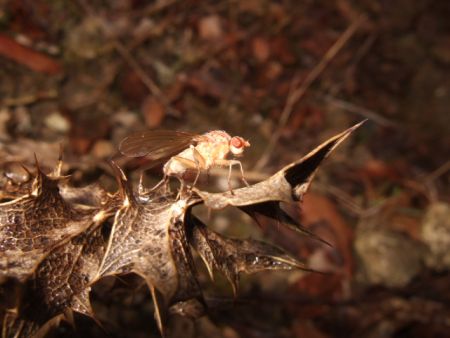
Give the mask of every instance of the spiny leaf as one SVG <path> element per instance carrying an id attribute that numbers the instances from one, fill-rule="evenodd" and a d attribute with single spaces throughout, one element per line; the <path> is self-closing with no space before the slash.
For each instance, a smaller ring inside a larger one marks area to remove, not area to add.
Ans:
<path id="1" fill-rule="evenodd" d="M 24 281 L 35 269 L 38 264 L 50 250 L 62 242 L 86 230 L 93 221 L 93 218 L 97 211 L 96 209 L 77 209 L 65 201 L 59 193 L 58 178 L 52 178 L 42 173 L 38 167 L 36 175 L 33 181 L 32 188 L 28 194 L 8 202 L 0 203 L 0 280 L 4 277 L 15 278 Z"/>
<path id="2" fill-rule="evenodd" d="M 331 247 L 331 244 L 311 232 L 294 219 L 280 207 L 280 202 L 276 201 L 268 201 L 261 203 L 238 207 L 250 216 L 259 224 L 258 216 L 261 215 L 273 219 L 282 224 L 286 226 L 290 229 L 304 236 L 312 238 L 321 242 Z"/>
<path id="3" fill-rule="evenodd" d="M 91 284 L 96 276 L 104 251 L 105 244 L 99 227 L 94 225 L 84 233 L 72 238 L 69 242 L 54 249 L 43 261 L 38 267 L 31 281 L 35 290 L 34 295 L 38 297 L 37 301 L 41 304 L 45 304 L 50 316 L 60 313 L 69 308 L 89 316 L 93 317 L 93 312 L 90 305 L 88 296 Z"/>
<path id="4" fill-rule="evenodd" d="M 173 196 L 152 195 L 149 200 L 136 198 L 120 168 L 119 173 L 120 190 L 124 193 L 122 205 L 116 213 L 107 249 L 98 273 L 98 277 L 123 273 L 133 272 L 143 277 L 150 289 L 155 303 L 155 314 L 160 330 L 163 330 L 164 314 L 167 307 L 174 302 L 202 296 L 195 274 L 195 269 L 185 233 L 184 224 L 184 218 L 190 201 L 183 199 L 176 200 Z"/>
<path id="5" fill-rule="evenodd" d="M 322 161 L 348 137 L 366 121 L 364 120 L 339 134 L 338 134 L 324 142 L 298 161 L 288 165 L 281 170 L 286 180 L 292 188 L 292 198 L 296 201 L 301 200 L 302 195 L 307 191 L 316 172 Z"/>
<path id="6" fill-rule="evenodd" d="M 191 216 L 190 221 L 190 228 L 189 239 L 191 244 L 202 258 L 206 265 L 211 278 L 213 278 L 213 269 L 216 268 L 224 274 L 232 285 L 233 291 L 236 295 L 237 291 L 239 278 L 239 273 L 253 273 L 266 270 L 287 270 L 298 269 L 310 271 L 305 264 L 287 254 L 283 250 L 269 244 L 251 239 L 247 240 L 234 239 L 226 238 L 209 229 L 197 218 Z"/>
<path id="7" fill-rule="evenodd" d="M 327 156 L 356 129 L 362 125 L 365 121 L 363 121 L 324 142 L 301 159 L 285 167 L 269 178 L 263 181 L 247 187 L 233 190 L 233 192 L 215 193 L 211 193 L 195 189 L 195 191 L 202 199 L 204 204 L 208 207 L 214 209 L 221 209 L 227 206 L 234 206 L 239 207 L 258 204 L 270 201 L 278 201 L 289 202 L 301 200 L 302 195 L 307 191 L 318 167 Z"/>
<path id="8" fill-rule="evenodd" d="M 139 186 L 135 192 L 120 168 L 113 164 L 119 183 L 119 192 L 109 195 L 98 184 L 76 189 L 69 186 L 66 177 L 61 176 L 61 159 L 51 175 L 44 175 L 37 165 L 37 172 L 30 182 L 22 185 L 11 194 L 15 199 L 0 204 L 0 300 L 6 299 L 0 310 L 4 320 L 2 336 L 26 337 L 41 334 L 64 316 L 71 321 L 73 311 L 94 317 L 89 300 L 90 286 L 104 276 L 134 273 L 145 279 L 153 298 L 158 326 L 162 333 L 168 312 L 194 316 L 202 314 L 205 308 L 191 252 L 191 246 L 200 254 L 212 277 L 214 268 L 220 270 L 228 279 L 236 293 L 240 274 L 269 270 L 308 269 L 304 264 L 278 248 L 263 242 L 252 240 L 229 239 L 212 231 L 190 213 L 195 204 L 204 203 L 208 208 L 218 209 L 232 205 L 253 216 L 260 214 L 277 220 L 306 235 L 318 238 L 305 229 L 280 207 L 280 202 L 298 201 L 307 190 L 317 168 L 326 156 L 356 128 L 359 124 L 327 141 L 303 158 L 282 169 L 267 180 L 232 192 L 210 193 L 194 189 L 193 193 L 183 193 L 180 198 L 161 190 L 147 191 Z M 15 303 L 2 296 L 11 284 L 18 285 Z M 110 232 L 106 220 L 112 218 L 113 222 Z"/>
<path id="9" fill-rule="evenodd" d="M 3 320 L 2 334 L 2 338 L 26 338 L 33 337 L 38 338 L 45 337 L 49 330 L 54 327 L 58 326 L 60 322 L 63 318 L 63 315 L 59 315 L 54 317 L 49 320 L 43 325 L 41 325 L 37 322 L 25 317 L 20 315 L 17 311 L 9 311 L 5 316 Z"/>

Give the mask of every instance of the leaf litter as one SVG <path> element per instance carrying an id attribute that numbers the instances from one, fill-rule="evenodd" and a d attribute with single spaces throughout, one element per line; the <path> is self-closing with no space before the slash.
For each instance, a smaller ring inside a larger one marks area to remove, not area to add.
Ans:
<path id="1" fill-rule="evenodd" d="M 34 335 L 49 327 L 49 323 L 57 324 L 60 317 L 70 321 L 75 312 L 95 318 L 89 296 L 92 285 L 103 277 L 133 273 L 143 278 L 151 293 L 155 307 L 155 316 L 160 332 L 164 334 L 169 308 L 175 306 L 178 311 L 190 316 L 189 311 L 180 309 L 187 302 L 195 300 L 200 306 L 205 303 L 199 282 L 191 248 L 198 253 L 204 262 L 211 277 L 217 269 L 227 277 L 236 295 L 240 273 L 251 273 L 267 270 L 310 270 L 305 264 L 274 245 L 251 239 L 245 240 L 227 238 L 210 229 L 191 213 L 191 208 L 200 203 L 216 210 L 231 206 L 258 213 L 260 203 L 272 203 L 274 209 L 278 208 L 276 203 L 299 201 L 307 190 L 322 160 L 357 128 L 359 124 L 328 140 L 301 159 L 283 168 L 270 178 L 250 186 L 223 193 L 209 193 L 195 188 L 190 195 L 178 197 L 161 189 L 154 191 L 133 188 L 121 168 L 112 163 L 120 189 L 114 193 L 102 192 L 100 200 L 93 200 L 94 188 L 67 188 L 69 178 L 61 175 L 61 159 L 54 171 L 48 175 L 42 172 L 37 162 L 29 184 L 18 190 L 22 195 L 0 205 L 0 249 L 2 253 L 0 264 L 0 278 L 2 282 L 13 281 L 19 284 L 20 295 L 13 307 L 6 308 L 3 335 L 21 337 Z M 299 228 L 301 233 L 311 237 L 315 236 Z"/>

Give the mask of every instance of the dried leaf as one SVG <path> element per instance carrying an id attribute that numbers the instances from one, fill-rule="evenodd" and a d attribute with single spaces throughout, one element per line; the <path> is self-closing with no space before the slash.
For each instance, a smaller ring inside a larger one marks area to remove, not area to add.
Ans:
<path id="1" fill-rule="evenodd" d="M 221 209 L 229 205 L 239 207 L 262 203 L 270 201 L 291 202 L 300 200 L 309 187 L 317 169 L 324 159 L 342 142 L 356 129 L 365 121 L 362 122 L 331 138 L 323 143 L 301 159 L 285 167 L 269 178 L 263 181 L 250 186 L 223 193 L 211 193 L 195 189 L 196 193 L 202 198 L 204 204 L 211 209 Z"/>
<path id="2" fill-rule="evenodd" d="M 21 64 L 26 66 L 34 71 L 46 73 L 52 75 L 60 73 L 62 69 L 61 65 L 55 60 L 39 52 L 33 50 L 18 43 L 12 39 L 5 35 L 0 34 L 0 54 L 15 61 Z"/>
<path id="3" fill-rule="evenodd" d="M 309 269 L 302 263 L 275 246 L 251 239 L 243 240 L 226 238 L 212 231 L 191 214 L 192 207 L 201 203 L 215 209 L 233 205 L 253 216 L 260 214 L 275 219 L 309 236 L 316 237 L 301 226 L 280 207 L 280 202 L 299 201 L 307 190 L 317 168 L 325 157 L 356 128 L 360 123 L 324 143 L 302 159 L 284 168 L 268 179 L 251 186 L 230 192 L 210 193 L 198 190 L 179 196 L 159 190 L 146 192 L 141 185 L 135 191 L 118 165 L 113 165 L 119 184 L 119 192 L 109 195 L 98 185 L 76 188 L 70 187 L 65 177 L 61 176 L 61 161 L 52 174 L 46 175 L 37 167 L 36 173 L 29 182 L 25 182 L 16 190 L 13 201 L 0 203 L 0 287 L 4 337 L 37 337 L 59 322 L 63 317 L 72 322 L 74 311 L 95 318 L 89 300 L 90 285 L 106 276 L 134 273 L 142 277 L 148 285 L 155 304 L 155 316 L 162 334 L 168 313 L 176 313 L 196 318 L 204 313 L 205 307 L 191 251 L 191 245 L 203 259 L 211 275 L 216 268 L 227 277 L 236 293 L 240 274 L 269 270 Z M 18 286 L 12 300 L 3 296 L 12 285 Z"/>
<path id="4" fill-rule="evenodd" d="M 141 111 L 144 117 L 145 122 L 147 127 L 151 129 L 156 128 L 160 126 L 166 114 L 166 109 L 163 103 L 158 99 L 151 96 L 147 96 L 149 97 L 145 98 L 141 106 Z"/>
<path id="5" fill-rule="evenodd" d="M 23 296 L 23 302 L 20 311 L 20 316 L 11 314 L 7 319 L 8 323 L 4 336 L 13 336 L 26 337 L 37 336 L 44 326 L 48 330 L 53 326 L 57 325 L 62 317 L 66 317 L 66 320 L 71 320 L 73 310 L 96 319 L 95 318 L 89 299 L 90 286 L 98 270 L 104 251 L 104 244 L 100 228 L 94 225 L 84 233 L 75 237 L 70 241 L 54 249 L 39 265 L 31 278 L 27 283 L 27 288 Z"/>
<path id="6" fill-rule="evenodd" d="M 259 224 L 258 215 L 262 215 L 271 218 L 293 230 L 307 237 L 313 238 L 331 247 L 331 244 L 316 235 L 303 226 L 282 209 L 279 202 L 273 201 L 269 201 L 261 203 L 247 206 L 239 207 L 242 210 L 248 214 Z"/>
<path id="7" fill-rule="evenodd" d="M 276 247 L 260 241 L 233 239 L 223 237 L 217 233 L 207 228 L 201 221 L 194 217 L 190 217 L 190 228 L 189 241 L 202 258 L 209 272 L 211 279 L 213 279 L 213 269 L 215 268 L 222 272 L 227 278 L 231 284 L 235 295 L 237 291 L 240 273 L 253 273 L 266 270 L 289 270 L 296 269 L 309 270 L 305 264 L 290 256 L 280 249 Z"/>
<path id="8" fill-rule="evenodd" d="M 65 201 L 59 193 L 58 183 L 62 178 L 45 176 L 37 166 L 37 173 L 29 193 L 11 201 L 0 204 L 0 253 L 0 280 L 5 277 L 18 279 L 24 281 L 29 275 L 33 273 L 37 265 L 51 249 L 74 236 L 86 230 L 92 223 L 97 210 L 78 209 Z"/>
<path id="9" fill-rule="evenodd" d="M 195 270 L 185 234 L 184 223 L 184 218 L 190 203 L 184 199 L 177 200 L 172 196 L 150 195 L 150 202 L 140 200 L 135 197 L 123 173 L 119 172 L 120 182 L 123 193 L 123 202 L 116 214 L 109 242 L 99 272 L 99 277 L 124 273 L 133 272 L 143 277 L 151 289 L 153 299 L 157 305 L 155 312 L 161 332 L 163 328 L 163 313 L 169 304 L 191 298 L 200 296 L 200 289 L 195 276 Z"/>
<path id="10" fill-rule="evenodd" d="M 252 40 L 251 48 L 252 46 L 252 51 L 253 55 L 255 58 L 259 63 L 263 63 L 267 61 L 269 59 L 271 51 L 270 48 L 269 43 L 265 38 L 261 37 L 257 37 Z"/>

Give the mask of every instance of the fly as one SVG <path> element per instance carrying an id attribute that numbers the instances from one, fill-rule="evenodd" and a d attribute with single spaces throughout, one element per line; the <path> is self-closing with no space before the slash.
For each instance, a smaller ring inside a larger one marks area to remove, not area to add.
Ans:
<path id="1" fill-rule="evenodd" d="M 229 167 L 228 178 L 228 184 L 230 191 L 232 191 L 230 182 L 232 169 L 233 165 L 238 165 L 240 169 L 242 181 L 248 186 L 248 184 L 244 177 L 242 165 L 240 161 L 235 159 L 227 159 L 228 153 L 237 156 L 242 156 L 245 148 L 251 146 L 248 141 L 239 136 L 231 136 L 224 131 L 218 130 L 211 131 L 201 135 L 187 132 L 164 130 L 155 130 L 135 133 L 127 137 L 120 143 L 119 148 L 120 153 L 128 157 L 148 157 L 151 161 L 155 163 L 163 161 L 168 158 L 163 167 L 164 179 L 153 189 L 155 189 L 168 180 L 168 177 L 175 177 L 179 179 L 183 186 L 184 181 L 183 176 L 189 170 L 196 170 L 197 172 L 193 185 L 195 186 L 201 172 L 207 172 L 213 167 Z"/>

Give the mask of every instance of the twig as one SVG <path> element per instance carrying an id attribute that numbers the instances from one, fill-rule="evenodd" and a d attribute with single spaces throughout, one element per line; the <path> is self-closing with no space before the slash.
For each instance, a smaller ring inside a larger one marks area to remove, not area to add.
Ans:
<path id="1" fill-rule="evenodd" d="M 113 46 L 118 52 L 125 60 L 134 70 L 144 84 L 154 96 L 156 96 L 166 106 L 164 107 L 177 115 L 181 116 L 181 114 L 178 110 L 171 106 L 169 102 L 155 82 L 149 77 L 139 64 L 121 42 L 117 40 L 113 40 Z"/>
<path id="2" fill-rule="evenodd" d="M 340 202 L 342 206 L 353 214 L 359 217 L 364 214 L 365 211 L 361 204 L 356 202 L 353 197 L 343 190 L 334 186 L 329 184 L 325 185 L 319 182 L 314 183 L 316 188 L 320 191 L 327 193 L 333 196 Z"/>
<path id="3" fill-rule="evenodd" d="M 425 181 L 430 182 L 434 181 L 435 180 L 446 173 L 448 171 L 450 171 L 450 160 L 448 160 L 431 173 L 425 177 Z"/>
<path id="4" fill-rule="evenodd" d="M 421 181 L 427 190 L 428 194 L 427 195 L 428 199 L 432 202 L 434 202 L 438 201 L 438 191 L 435 182 L 437 179 L 445 174 L 450 171 L 450 160 L 447 161 L 432 172 L 424 177 L 424 178 L 419 180 Z"/>
<path id="5" fill-rule="evenodd" d="M 370 50 L 376 40 L 378 36 L 377 32 L 374 32 L 368 36 L 360 48 L 356 52 L 351 66 L 354 68 L 355 66 L 361 62 L 361 61 Z"/>
<path id="6" fill-rule="evenodd" d="M 137 14 L 144 16 L 150 16 L 154 15 L 159 12 L 176 3 L 180 1 L 178 0 L 161 0 L 156 2 L 149 5 L 140 11 L 136 11 Z"/>
<path id="7" fill-rule="evenodd" d="M 394 127 L 399 127 L 398 124 L 388 119 L 369 109 L 352 103 L 347 101 L 335 98 L 329 95 L 324 96 L 325 101 L 336 107 L 343 109 L 349 112 L 357 114 L 367 118 L 374 122 L 379 124 L 383 126 Z"/>
<path id="8" fill-rule="evenodd" d="M 47 100 L 56 99 L 58 96 L 58 91 L 53 89 L 50 90 L 36 93 L 37 94 L 31 94 L 18 97 L 14 98 L 6 98 L 2 100 L 0 100 L 0 106 L 4 106 L 8 107 L 15 106 L 22 106 L 29 105 L 41 100 Z"/>
<path id="9" fill-rule="evenodd" d="M 330 62 L 349 40 L 360 26 L 365 19 L 365 18 L 362 14 L 356 21 L 351 24 L 325 54 L 321 60 L 312 70 L 298 88 L 291 91 L 288 96 L 280 118 L 278 126 L 269 143 L 264 154 L 256 164 L 254 168 L 258 170 L 262 168 L 267 164 L 278 141 L 281 135 L 282 130 L 286 124 L 292 112 L 294 107 L 303 96 L 310 86 L 315 81 L 328 65 Z M 299 80 L 295 77 L 291 84 L 294 84 Z"/>
<path id="10" fill-rule="evenodd" d="M 152 94 L 159 98 L 163 95 L 162 92 L 153 80 L 149 77 L 138 63 L 121 42 L 115 40 L 113 42 L 113 46 L 126 61 L 136 72 L 137 74 Z"/>

